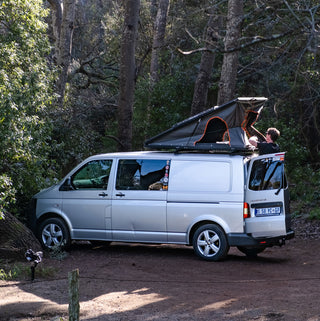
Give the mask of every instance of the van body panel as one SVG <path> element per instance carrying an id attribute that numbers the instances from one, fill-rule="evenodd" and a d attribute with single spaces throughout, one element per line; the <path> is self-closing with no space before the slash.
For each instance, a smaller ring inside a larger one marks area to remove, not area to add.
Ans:
<path id="1" fill-rule="evenodd" d="M 213 222 L 219 225 L 228 233 L 232 231 L 240 233 L 244 233 L 243 220 L 242 215 L 239 215 L 239 211 L 242 212 L 243 203 L 235 203 L 237 202 L 229 203 L 187 203 L 189 204 L 182 203 L 168 202 L 167 209 L 167 218 L 168 240 L 172 241 L 170 233 L 176 233 L 174 232 L 185 233 L 187 241 L 188 239 L 188 234 L 193 226 L 200 222 Z"/>
<path id="2" fill-rule="evenodd" d="M 170 189 L 171 193 L 175 191 L 184 192 L 189 192 L 196 191 L 199 193 L 206 193 L 210 192 L 213 193 L 218 192 L 223 193 L 227 193 L 231 191 L 231 174 L 232 166 L 231 161 L 214 161 L 214 160 L 195 163 L 189 160 L 173 160 L 171 164 L 170 183 Z M 186 200 L 191 201 L 188 197 Z"/>
<path id="3" fill-rule="evenodd" d="M 44 199 L 39 202 L 38 202 L 37 206 L 36 215 L 39 217 L 46 214 L 46 213 L 50 213 L 58 215 L 63 215 L 63 213 L 61 209 L 61 206 L 62 202 L 53 201 L 49 199 Z"/>
<path id="4" fill-rule="evenodd" d="M 233 159 L 226 157 L 215 160 L 211 158 L 196 163 L 192 160 L 187 159 L 183 160 L 172 160 L 170 170 L 168 196 L 168 202 L 204 203 L 227 202 L 243 202 L 243 169 L 242 158 L 234 157 Z M 233 174 L 240 171 L 240 175 Z"/>
<path id="5" fill-rule="evenodd" d="M 101 191 L 96 190 L 92 191 L 85 190 L 85 191 L 76 190 L 78 191 L 72 191 L 62 192 L 63 196 L 62 205 L 62 210 L 69 219 L 71 223 L 73 231 L 73 237 L 81 239 L 101 239 L 103 240 L 111 238 L 111 195 L 100 197 Z M 102 192 L 107 194 L 107 190 Z"/>
<path id="6" fill-rule="evenodd" d="M 246 225 L 245 232 L 257 238 L 266 237 L 274 237 L 284 235 L 286 235 L 285 219 L 283 215 L 279 216 L 263 217 L 255 217 L 246 219 Z"/>
<path id="7" fill-rule="evenodd" d="M 112 200 L 112 226 L 113 240 L 119 240 L 142 242 L 150 242 L 154 241 L 159 242 L 167 242 L 166 221 L 166 200 L 146 200 L 142 197 L 139 199 L 130 199 Z M 162 193 L 164 198 L 166 193 Z M 152 232 L 154 232 L 154 236 L 152 236 Z"/>

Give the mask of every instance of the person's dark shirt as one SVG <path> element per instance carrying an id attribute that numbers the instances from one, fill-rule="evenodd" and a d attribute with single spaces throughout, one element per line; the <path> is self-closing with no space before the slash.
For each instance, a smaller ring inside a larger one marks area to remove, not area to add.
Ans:
<path id="1" fill-rule="evenodd" d="M 259 155 L 270 154 L 276 153 L 280 151 L 280 150 L 279 146 L 275 143 L 268 143 L 264 141 L 265 142 L 259 142 L 257 145 L 257 147 L 259 151 Z"/>

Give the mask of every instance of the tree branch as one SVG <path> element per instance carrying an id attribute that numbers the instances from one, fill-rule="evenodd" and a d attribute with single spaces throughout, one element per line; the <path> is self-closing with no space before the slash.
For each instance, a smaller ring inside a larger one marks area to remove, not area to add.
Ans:
<path id="1" fill-rule="evenodd" d="M 125 146 L 116 136 L 110 135 L 105 135 L 105 137 L 109 138 L 114 140 L 124 148 Z"/>
<path id="2" fill-rule="evenodd" d="M 182 50 L 178 48 L 177 50 L 181 53 L 185 55 L 188 55 L 193 54 L 199 52 L 208 51 L 214 53 L 218 52 L 223 53 L 231 53 L 237 51 L 239 51 L 243 49 L 257 44 L 260 43 L 273 41 L 284 37 L 294 33 L 294 30 L 290 30 L 286 32 L 281 34 L 276 34 L 269 37 L 265 37 L 259 36 L 254 37 L 252 41 L 247 43 L 245 43 L 237 47 L 226 49 L 217 48 L 211 49 L 206 47 L 200 48 L 194 49 L 196 50 L 186 51 L 182 51 Z"/>

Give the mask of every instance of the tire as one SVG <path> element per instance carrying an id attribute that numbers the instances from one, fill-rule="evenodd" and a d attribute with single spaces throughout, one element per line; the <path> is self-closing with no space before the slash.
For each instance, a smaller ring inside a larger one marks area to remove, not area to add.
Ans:
<path id="1" fill-rule="evenodd" d="M 46 249 L 52 249 L 58 247 L 66 249 L 70 246 L 70 237 L 68 229 L 65 223 L 62 219 L 56 218 L 50 218 L 45 220 L 40 224 L 39 231 L 39 239 L 42 246 Z"/>
<path id="2" fill-rule="evenodd" d="M 257 255 L 265 250 L 265 247 L 249 247 L 237 246 L 238 250 L 245 254 L 246 254 L 247 257 L 256 257 Z"/>
<path id="3" fill-rule="evenodd" d="M 229 250 L 229 247 L 226 236 L 224 232 L 218 225 L 212 224 L 207 224 L 199 227 L 195 232 L 193 239 L 193 247 L 196 254 L 201 258 L 208 261 L 218 261 L 223 259 L 226 257 Z"/>

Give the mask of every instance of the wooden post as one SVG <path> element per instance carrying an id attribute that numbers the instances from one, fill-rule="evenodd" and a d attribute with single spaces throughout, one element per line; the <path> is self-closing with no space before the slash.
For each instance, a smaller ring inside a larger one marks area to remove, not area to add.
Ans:
<path id="1" fill-rule="evenodd" d="M 79 297 L 79 269 L 77 269 L 70 272 L 68 273 L 69 289 L 69 321 L 79 321 L 80 312 Z"/>

